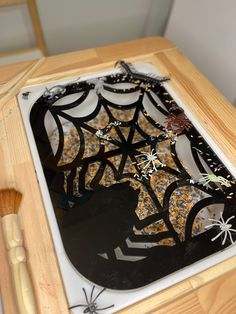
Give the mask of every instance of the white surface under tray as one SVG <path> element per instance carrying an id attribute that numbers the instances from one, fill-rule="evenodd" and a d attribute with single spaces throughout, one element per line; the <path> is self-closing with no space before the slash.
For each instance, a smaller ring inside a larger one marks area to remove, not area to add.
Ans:
<path id="1" fill-rule="evenodd" d="M 53 240 L 55 244 L 56 251 L 70 307 L 77 304 L 86 304 L 82 288 L 86 290 L 89 296 L 94 284 L 82 276 L 72 265 L 65 252 L 58 227 L 51 200 L 36 146 L 29 119 L 30 111 L 34 103 L 45 91 L 45 87 L 49 88 L 53 86 L 65 84 L 73 81 L 73 79 L 44 85 L 24 89 L 31 92 L 28 99 L 24 99 L 20 93 L 18 99 L 31 149 L 32 154 L 48 218 L 52 233 Z M 210 267 L 236 254 L 236 246 L 230 246 L 223 251 L 212 255 L 187 267 L 139 289 L 124 291 L 119 291 L 106 289 L 96 302 L 102 307 L 106 307 L 114 303 L 115 307 L 100 313 L 112 313 L 153 294 L 173 285 Z M 234 177 L 236 176 L 236 170 L 230 163 L 220 149 L 212 140 L 205 131 L 191 115 L 187 108 L 187 104 L 183 103 L 167 82 L 164 85 L 177 104 L 184 109 L 186 114 L 200 133 L 205 139 L 227 167 Z M 150 64 L 141 64 L 136 67 L 142 72 L 153 73 L 157 73 L 156 69 Z M 112 69 L 109 71 L 99 73 L 81 78 L 80 80 L 90 79 L 98 76 L 110 74 L 119 72 L 116 70 Z M 83 313 L 85 307 L 77 307 L 73 313 Z M 102 289 L 96 285 L 94 296 Z"/>

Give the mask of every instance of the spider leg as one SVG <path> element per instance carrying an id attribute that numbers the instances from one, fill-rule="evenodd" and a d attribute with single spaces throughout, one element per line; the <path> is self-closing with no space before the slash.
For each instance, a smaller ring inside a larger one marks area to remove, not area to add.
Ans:
<path id="1" fill-rule="evenodd" d="M 219 180 L 223 181 L 227 181 L 227 179 L 223 178 L 225 177 L 219 176 L 218 175 Z"/>
<path id="2" fill-rule="evenodd" d="M 206 186 L 210 181 L 211 180 L 207 180 L 203 185 L 204 186 Z"/>
<path id="3" fill-rule="evenodd" d="M 207 178 L 202 178 L 198 180 L 200 181 L 198 182 L 206 182 Z"/>
<path id="4" fill-rule="evenodd" d="M 86 299 L 87 304 L 89 304 L 88 298 L 87 295 L 86 291 L 83 287 L 83 291 Z"/>
<path id="5" fill-rule="evenodd" d="M 214 222 L 215 222 L 220 225 L 221 225 L 222 222 L 216 219 L 210 218 L 207 219 Z"/>
<path id="6" fill-rule="evenodd" d="M 229 231 L 234 232 L 236 232 L 236 229 L 231 229 L 230 227 Z"/>
<path id="7" fill-rule="evenodd" d="M 230 232 L 231 231 L 228 231 L 231 243 L 231 244 L 235 244 L 235 243 L 232 238 L 232 236 Z"/>
<path id="8" fill-rule="evenodd" d="M 105 288 L 103 288 L 97 295 L 93 301 L 93 303 L 97 300 L 100 295 L 107 289 Z"/>
<path id="9" fill-rule="evenodd" d="M 151 161 L 148 161 L 146 165 L 145 165 L 143 169 L 145 169 L 150 165 Z"/>
<path id="10" fill-rule="evenodd" d="M 86 304 L 87 305 L 83 304 L 77 304 L 79 305 L 75 305 L 68 308 L 71 309 L 78 307 L 82 307 L 80 306 L 85 307 L 89 306 Z"/>
<path id="11" fill-rule="evenodd" d="M 234 218 L 236 217 L 234 215 L 232 216 L 231 217 L 227 219 L 225 223 L 227 224 L 228 222 Z"/>
<path id="12" fill-rule="evenodd" d="M 137 164 L 140 165 L 147 162 L 147 160 L 145 160 L 139 163 Z"/>
<path id="13" fill-rule="evenodd" d="M 157 170 L 157 169 L 154 162 L 152 162 L 153 167 L 156 172 Z"/>
<path id="14" fill-rule="evenodd" d="M 221 224 L 221 222 L 219 222 L 219 220 L 211 218 L 207 219 L 210 221 L 213 221 L 214 223 L 214 221 L 218 223 L 219 224 Z"/>
<path id="15" fill-rule="evenodd" d="M 216 222 L 220 224 L 223 222 L 218 219 L 210 218 L 207 220 L 211 221 Z"/>
<path id="16" fill-rule="evenodd" d="M 213 223 L 215 224 L 212 224 L 205 226 L 206 229 L 214 226 L 220 226 L 219 222 L 217 225 L 217 223 Z"/>
<path id="17" fill-rule="evenodd" d="M 146 152 L 141 152 L 141 154 L 137 155 L 135 155 L 135 157 L 148 156 L 150 154 Z"/>
<path id="18" fill-rule="evenodd" d="M 95 286 L 93 284 L 93 286 L 90 297 L 90 303 L 92 303 L 92 299 Z"/>
<path id="19" fill-rule="evenodd" d="M 222 240 L 222 245 L 224 245 L 226 241 L 228 233 L 228 231 L 226 231 L 224 237 L 223 242 Z"/>
<path id="20" fill-rule="evenodd" d="M 200 178 L 199 181 L 205 181 L 207 179 L 205 178 Z"/>
<path id="21" fill-rule="evenodd" d="M 216 235 L 218 236 L 215 236 L 215 237 L 210 240 L 213 241 L 214 241 L 222 235 L 220 234 L 222 234 L 226 231 L 221 231 L 221 232 Z"/>
<path id="22" fill-rule="evenodd" d="M 227 183 L 227 180 L 224 178 L 220 176 L 219 178 L 219 182 L 223 183 L 221 184 Z"/>

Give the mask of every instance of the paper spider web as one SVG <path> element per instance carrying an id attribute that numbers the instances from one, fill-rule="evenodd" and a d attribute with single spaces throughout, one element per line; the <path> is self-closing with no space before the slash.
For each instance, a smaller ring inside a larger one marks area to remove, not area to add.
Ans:
<path id="1" fill-rule="evenodd" d="M 126 74 L 119 73 L 104 77 L 100 80 L 76 82 L 63 87 L 63 93 L 57 93 L 51 97 L 43 95 L 35 103 L 31 111 L 30 119 L 43 168 L 57 217 L 64 246 L 67 254 L 77 270 L 92 282 L 111 289 L 133 289 L 147 284 L 168 274 L 222 249 L 221 241 L 210 241 L 218 233 L 215 228 L 194 234 L 193 230 L 198 216 L 202 209 L 215 204 L 222 204 L 226 219 L 235 211 L 235 185 L 233 179 L 217 157 L 194 127 L 181 127 L 178 133 L 173 122 L 173 130 L 167 127 L 169 117 L 183 113 L 161 83 L 148 83 Z M 211 182 L 206 186 L 192 177 L 178 156 L 176 146 L 180 136 L 185 136 L 189 141 L 194 162 L 200 173 L 206 173 L 210 170 L 218 176 L 228 178 L 233 184 L 229 187 L 221 186 L 217 183 Z M 203 196 L 194 203 L 184 219 L 181 214 L 181 193 L 188 195 L 190 203 L 193 192 Z M 51 138 L 47 131 L 45 118 L 49 113 L 56 126 L 56 130 L 53 134 L 59 141 L 53 150 Z M 91 103 L 93 110 L 87 115 L 79 115 L 80 109 L 91 94 L 97 92 L 96 102 Z M 145 153 L 156 153 L 156 167 L 152 167 L 152 163 L 145 163 Z M 77 93 L 81 93 L 75 101 L 58 105 L 57 101 Z M 124 104 L 123 100 L 126 95 L 137 95 L 134 101 Z M 173 215 L 182 217 L 182 221 L 173 222 Z M 163 117 L 167 118 L 167 123 L 163 122 Z M 121 100 L 115 103 L 114 97 Z M 157 121 L 160 115 L 162 122 Z M 224 248 L 231 243 L 226 242 Z M 69 132 L 64 129 L 69 126 Z"/>

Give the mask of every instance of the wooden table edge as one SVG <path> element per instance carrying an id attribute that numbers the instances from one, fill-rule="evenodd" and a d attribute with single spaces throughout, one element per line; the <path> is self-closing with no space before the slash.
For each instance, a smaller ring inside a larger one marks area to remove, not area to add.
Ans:
<path id="1" fill-rule="evenodd" d="M 138 303 L 138 306 L 140 309 L 145 308 L 145 304 L 152 302 L 152 308 L 154 309 L 164 305 L 170 301 L 168 296 L 173 295 L 172 300 L 180 297 L 205 285 L 213 280 L 222 276 L 227 273 L 236 269 L 236 258 L 234 257 L 215 266 L 214 266 L 209 269 L 178 284 L 154 295 Z M 150 39 L 149 40 L 157 41 L 160 45 L 160 42 L 168 43 L 161 49 L 157 49 L 153 51 L 147 51 L 144 55 L 153 55 L 170 51 L 178 51 L 176 47 L 165 39 L 161 38 L 156 38 Z M 114 54 L 113 56 L 107 57 L 107 53 L 109 56 L 109 47 L 99 48 L 95 49 L 95 52 L 100 63 L 101 64 L 106 64 L 112 62 L 117 59 Z M 141 54 L 139 54 L 138 48 L 140 41 L 138 40 L 134 42 L 133 41 L 131 46 L 134 47 L 136 46 L 136 51 L 129 55 L 129 59 L 137 57 L 137 59 L 142 59 Z M 46 73 L 42 71 L 35 74 L 32 79 L 27 82 L 28 85 L 31 82 L 35 82 L 50 74 L 43 74 Z M 121 311 L 118 313 L 138 313 L 136 312 L 131 312 L 135 309 L 137 309 L 137 305 L 133 305 L 128 308 Z M 90 66 L 95 66 L 94 61 L 88 60 L 88 63 L 84 62 L 79 68 L 84 68 Z M 57 56 L 47 58 L 47 62 L 51 62 L 54 63 Z M 124 44 L 114 45 L 111 49 L 111 51 L 116 49 Z M 225 102 L 225 106 L 230 106 L 226 100 Z M 19 70 L 19 65 L 13 66 Z M 103 51 L 106 51 L 105 56 L 102 55 Z M 60 70 L 56 74 L 64 72 Z M 222 97 L 219 92 L 215 92 L 219 94 L 219 97 Z M 182 287 L 178 290 L 177 286 Z M 83 52 L 86 54 L 87 50 Z M 1 67 L 0 69 L 0 75 L 1 73 Z M 210 272 L 211 276 L 208 276 Z M 63 286 L 62 288 L 63 292 L 64 290 Z M 65 301 L 67 306 L 66 298 Z M 27 62 L 27 67 L 29 64 Z M 223 267 L 225 269 L 222 271 Z"/>

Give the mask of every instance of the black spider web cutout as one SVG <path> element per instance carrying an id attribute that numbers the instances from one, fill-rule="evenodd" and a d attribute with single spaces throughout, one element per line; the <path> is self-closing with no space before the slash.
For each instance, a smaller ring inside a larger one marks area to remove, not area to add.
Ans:
<path id="1" fill-rule="evenodd" d="M 56 93 L 40 97 L 32 107 L 30 118 L 32 128 L 55 210 L 59 207 L 64 209 L 63 219 L 59 220 L 61 235 L 65 249 L 72 263 L 85 277 L 102 286 L 114 289 L 131 289 L 140 287 L 222 249 L 221 241 L 210 241 L 217 233 L 216 229 L 207 230 L 203 233 L 193 236 L 192 231 L 196 216 L 204 207 L 214 204 L 223 204 L 225 219 L 235 212 L 235 194 L 236 190 L 233 178 L 215 154 L 194 127 L 184 129 L 175 136 L 185 135 L 191 143 L 191 151 L 199 172 L 207 173 L 206 164 L 214 174 L 228 179 L 232 183 L 230 187 L 219 187 L 215 182 L 209 182 L 209 187 L 193 180 L 177 156 L 175 138 L 170 137 L 168 129 L 154 120 L 146 111 L 143 102 L 145 94 L 156 110 L 166 117 L 182 114 L 183 110 L 179 107 L 160 81 L 151 79 L 144 75 L 135 76 L 135 72 L 120 73 L 103 77 L 96 106 L 92 113 L 84 117 L 71 116 L 68 112 L 70 109 L 77 108 L 86 100 L 90 92 L 96 88 L 96 83 L 85 81 L 64 86 Z M 170 142 L 169 147 L 171 155 L 176 167 L 174 168 L 164 165 L 155 169 L 175 176 L 177 179 L 167 187 L 161 204 L 150 183 L 151 174 L 146 176 L 138 164 L 140 149 L 147 148 L 156 152 L 157 143 Z M 192 186 L 208 195 L 193 206 L 187 218 L 185 228 L 185 240 L 181 241 L 169 217 L 170 199 L 176 189 L 188 186 Z M 79 148 L 75 157 L 70 163 L 59 165 L 64 145 L 64 135 L 61 119 L 71 122 L 77 130 L 79 141 Z M 135 212 L 138 200 L 138 191 L 134 191 L 128 182 L 122 182 L 123 178 L 136 181 L 143 185 L 155 206 L 156 212 L 140 220 Z M 45 114 L 50 112 L 57 126 L 59 137 L 59 143 L 57 151 L 53 153 L 45 126 Z M 139 93 L 139 97 L 134 103 L 122 105 L 111 102 L 103 96 L 102 90 L 118 95 Z M 100 138 L 99 151 L 93 156 L 85 157 L 85 131 Z M 160 220 L 164 221 L 167 230 L 154 234 L 134 234 L 133 228 L 140 230 Z M 175 246 L 158 245 L 147 248 L 129 248 L 125 240 L 128 238 L 135 243 L 156 243 L 164 239 L 170 238 L 174 240 Z M 94 127 L 88 123 L 100 115 L 101 109 L 105 112 L 110 122 L 102 130 Z M 86 188 L 86 176 L 90 164 L 99 162 L 99 168 L 91 182 L 92 190 Z M 108 187 L 101 186 L 100 182 L 107 166 L 111 169 L 116 182 Z M 133 118 L 128 121 L 118 121 L 113 114 L 113 110 L 134 110 Z M 145 256 L 145 258 L 135 261 L 119 260 L 113 252 L 118 246 L 126 256 Z M 71 103 L 63 105 L 54 105 L 57 100 L 74 93 L 82 93 L 78 99 Z M 139 123 L 140 116 L 157 130 L 158 136 L 148 134 Z M 125 167 L 128 157 L 131 161 L 136 172 L 126 172 Z M 111 157 L 121 156 L 118 170 L 111 161 Z M 74 183 L 77 179 L 79 183 L 79 197 L 74 194 Z M 123 83 L 132 83 L 134 87 L 124 88 L 116 87 Z M 135 131 L 143 139 L 133 143 Z M 160 106 L 153 96 L 157 95 L 164 106 Z M 66 177 L 67 193 L 64 189 L 65 172 L 70 172 Z M 113 144 L 113 149 L 105 151 L 106 144 Z M 128 137 L 123 136 L 124 128 L 129 128 Z M 117 136 L 114 138 L 109 135 L 111 128 Z M 101 256 L 105 251 L 107 258 Z M 225 248 L 231 243 L 227 242 Z"/>

